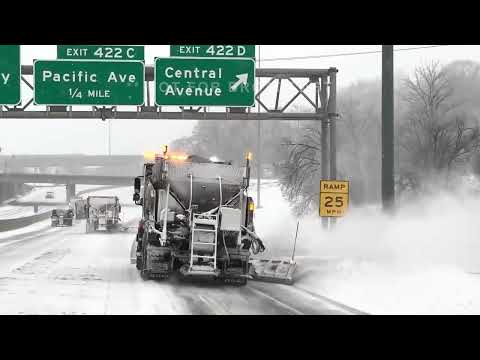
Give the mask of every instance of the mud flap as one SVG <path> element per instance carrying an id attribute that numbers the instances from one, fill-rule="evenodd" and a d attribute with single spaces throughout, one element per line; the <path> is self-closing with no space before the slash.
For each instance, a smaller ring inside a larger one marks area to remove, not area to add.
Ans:
<path id="1" fill-rule="evenodd" d="M 293 276 L 297 266 L 296 262 L 289 260 L 269 260 L 262 259 L 258 260 L 251 260 L 249 263 L 250 267 L 249 272 L 252 280 L 268 282 L 282 283 L 283 284 L 293 285 L 294 281 Z"/>
<path id="2" fill-rule="evenodd" d="M 130 263 L 132 264 L 136 264 L 137 256 L 136 257 L 137 241 L 135 237 L 134 239 L 131 247 L 130 254 Z"/>

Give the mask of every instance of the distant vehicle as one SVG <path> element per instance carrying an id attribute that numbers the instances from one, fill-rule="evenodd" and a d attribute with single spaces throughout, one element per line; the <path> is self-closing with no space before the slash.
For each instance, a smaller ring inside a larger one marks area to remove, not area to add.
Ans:
<path id="1" fill-rule="evenodd" d="M 69 209 L 65 210 L 66 209 L 54 209 L 53 211 L 52 209 L 51 220 L 51 225 L 52 227 L 73 226 L 73 219 L 74 215 L 73 210 Z"/>
<path id="2" fill-rule="evenodd" d="M 55 197 L 55 193 L 51 191 L 49 191 L 48 193 L 47 191 L 45 198 L 48 199 L 54 199 Z"/>
<path id="3" fill-rule="evenodd" d="M 118 197 L 112 196 L 91 196 L 87 198 L 86 207 L 86 233 L 94 232 L 100 230 L 110 231 L 118 227 L 120 220 L 119 215 L 121 212 L 121 206 Z"/>

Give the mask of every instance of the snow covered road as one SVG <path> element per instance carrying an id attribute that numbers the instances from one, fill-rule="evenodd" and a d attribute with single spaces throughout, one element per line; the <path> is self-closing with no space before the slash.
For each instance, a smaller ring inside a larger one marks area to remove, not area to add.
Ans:
<path id="1" fill-rule="evenodd" d="M 72 228 L 50 228 L 48 220 L 20 229 L 0 234 L 0 314 L 358 314 L 359 310 L 372 314 L 480 314 L 480 253 L 480 244 L 476 236 L 480 231 L 480 224 L 476 220 L 477 199 L 455 200 L 447 198 L 422 207 L 422 217 L 407 209 L 394 218 L 383 217 L 375 208 L 351 209 L 348 216 L 338 222 L 336 231 L 323 232 L 318 216 L 314 214 L 301 219 L 296 256 L 298 266 L 294 286 L 249 281 L 246 287 L 181 282 L 175 278 L 165 281 L 143 281 L 130 261 L 130 250 L 141 208 L 131 206 L 131 187 L 95 191 L 99 195 L 119 195 L 122 202 L 123 221 L 131 225 L 127 232 L 85 234 L 85 223 L 77 221 Z M 297 220 L 282 197 L 277 182 L 262 181 L 262 207 L 255 212 L 256 231 L 261 235 L 267 249 L 262 255 L 267 258 L 288 258 L 291 254 Z M 250 194 L 256 198 L 254 182 Z"/>
<path id="2" fill-rule="evenodd" d="M 250 281 L 244 288 L 221 284 L 180 282 L 176 277 L 166 281 L 143 281 L 129 259 L 130 248 L 135 235 L 135 229 L 131 228 L 122 232 L 85 234 L 85 221 L 76 221 L 72 228 L 41 229 L 29 235 L 16 235 L 14 239 L 8 237 L 0 247 L 0 314 L 280 314 L 350 314 L 352 310 L 297 288 L 284 285 L 262 283 Z M 123 222 L 134 227 L 140 215 L 140 207 L 122 207 Z M 124 204 L 130 204 L 131 188 L 104 191 L 105 194 L 118 193 Z"/>
<path id="3" fill-rule="evenodd" d="M 21 241 L 0 248 L 0 314 L 313 314 L 348 313 L 347 310 L 290 287 L 282 285 L 250 282 L 246 287 L 238 287 L 197 283 L 193 284 L 181 282 L 174 278 L 168 281 L 142 281 L 134 265 L 129 264 L 129 251 L 134 235 L 133 231 L 111 234 L 85 234 L 83 223 L 78 223 L 72 228 L 57 229 L 29 240 Z"/>

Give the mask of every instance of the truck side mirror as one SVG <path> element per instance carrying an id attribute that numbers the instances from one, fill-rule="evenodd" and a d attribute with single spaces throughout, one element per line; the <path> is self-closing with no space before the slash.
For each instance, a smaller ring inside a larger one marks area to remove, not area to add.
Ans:
<path id="1" fill-rule="evenodd" d="M 135 194 L 140 194 L 141 184 L 141 179 L 138 177 L 136 177 L 134 181 L 134 190 Z"/>
<path id="2" fill-rule="evenodd" d="M 137 177 L 134 180 L 134 191 L 133 200 L 136 204 L 140 199 L 141 180 L 141 179 L 138 177 Z"/>

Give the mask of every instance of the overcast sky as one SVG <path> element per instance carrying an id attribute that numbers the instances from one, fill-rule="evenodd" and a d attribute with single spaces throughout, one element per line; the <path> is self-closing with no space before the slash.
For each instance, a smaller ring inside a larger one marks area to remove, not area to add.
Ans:
<path id="1" fill-rule="evenodd" d="M 41 154 L 64 153 L 107 154 L 107 124 L 99 120 L 76 120 L 50 119 L 46 120 L 0 119 L 0 146 L 5 154 Z M 315 59 L 297 59 L 289 61 L 267 61 L 278 58 L 329 55 L 381 50 L 381 45 L 262 45 L 259 51 L 257 46 L 257 57 L 260 53 L 261 67 L 276 68 L 324 68 L 335 67 L 339 69 L 338 78 L 339 88 L 361 80 L 381 78 L 381 53 L 348 56 L 347 55 Z M 176 138 L 189 135 L 195 122 L 180 120 L 112 120 L 112 154 L 141 154 L 145 151 L 158 149 L 163 144 L 168 143 Z M 480 62 L 480 46 L 453 45 L 434 48 L 395 52 L 395 71 L 410 74 L 416 65 L 437 60 L 444 64 L 457 60 L 471 60 Z M 32 64 L 34 59 L 56 59 L 56 45 L 23 45 L 21 49 L 22 65 Z M 146 64 L 153 64 L 154 57 L 169 57 L 169 45 L 147 45 L 145 49 Z M 22 86 L 23 102 L 28 101 L 29 89 Z M 398 45 L 396 49 L 419 47 L 423 45 Z"/>

